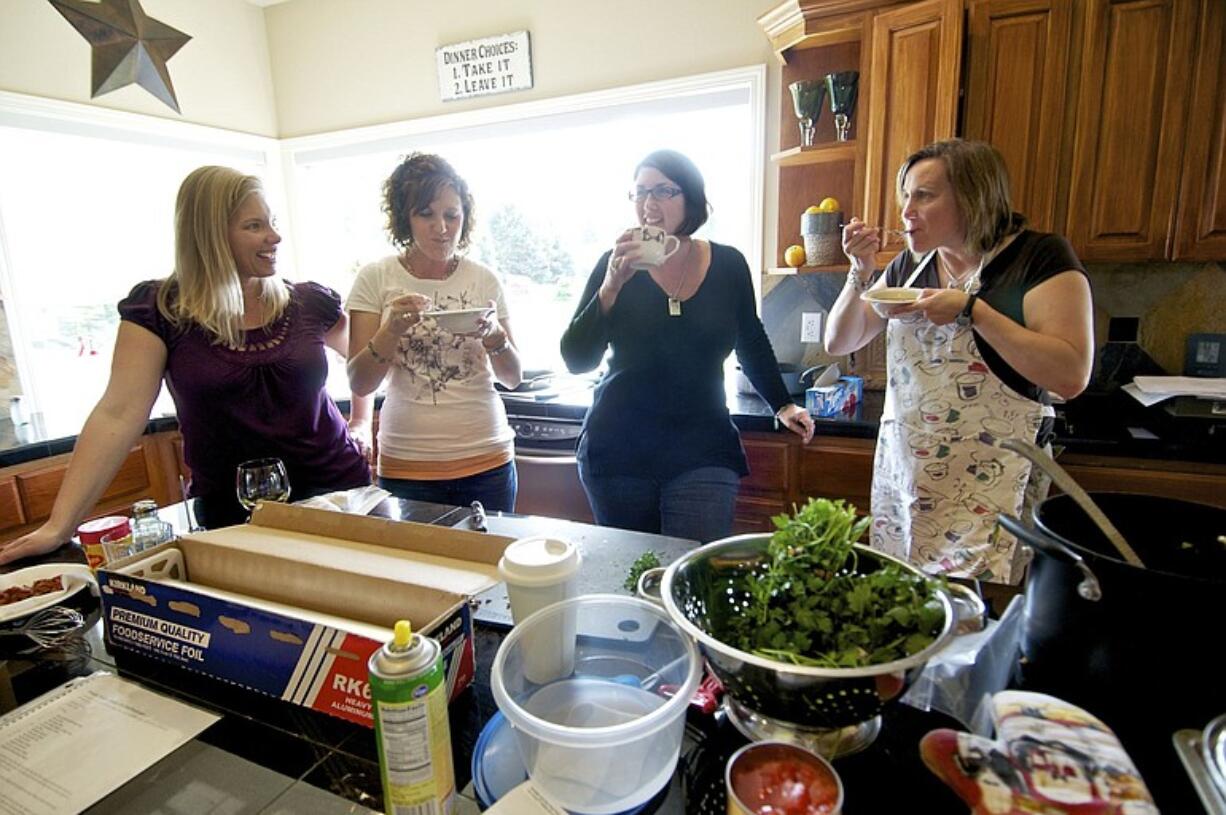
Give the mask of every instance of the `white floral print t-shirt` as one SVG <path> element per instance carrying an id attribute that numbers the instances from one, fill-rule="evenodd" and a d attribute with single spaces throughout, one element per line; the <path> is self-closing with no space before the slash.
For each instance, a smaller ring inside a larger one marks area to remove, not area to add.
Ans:
<path id="1" fill-rule="evenodd" d="M 378 440 L 381 450 L 388 456 L 403 460 L 440 461 L 512 451 L 514 435 L 496 390 L 490 360 L 477 337 L 451 334 L 427 320 L 415 325 L 400 341 L 390 373 L 385 400 L 380 411 Z M 508 318 L 506 299 L 500 283 L 492 270 L 464 257 L 446 280 L 423 280 L 410 275 L 394 255 L 369 264 L 360 270 L 347 299 L 345 310 L 377 313 L 385 320 L 391 302 L 409 292 L 431 297 L 434 310 L 447 311 L 484 307 L 493 299 L 500 321 Z"/>

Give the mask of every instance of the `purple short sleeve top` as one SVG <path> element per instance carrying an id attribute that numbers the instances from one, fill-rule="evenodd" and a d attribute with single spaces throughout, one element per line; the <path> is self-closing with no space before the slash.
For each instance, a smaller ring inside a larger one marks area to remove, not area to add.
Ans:
<path id="1" fill-rule="evenodd" d="M 325 389 L 328 367 L 324 337 L 341 316 L 340 298 L 334 291 L 314 283 L 289 284 L 291 301 L 279 319 L 265 327 L 248 331 L 244 348 L 234 349 L 213 343 L 210 337 L 197 325 L 175 326 L 158 310 L 156 300 L 161 281 L 139 283 L 119 305 L 120 317 L 153 333 L 165 343 L 168 353 L 164 377 L 174 402 L 184 443 L 184 458 L 192 474 L 189 495 L 211 498 L 234 496 L 236 467 L 243 460 L 274 456 L 285 461 L 294 498 L 369 484 L 369 466 L 347 432 L 346 422 Z"/>

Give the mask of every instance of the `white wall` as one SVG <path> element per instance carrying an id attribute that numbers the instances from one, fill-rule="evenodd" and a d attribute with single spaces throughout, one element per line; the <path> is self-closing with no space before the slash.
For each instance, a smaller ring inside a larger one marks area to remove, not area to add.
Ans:
<path id="1" fill-rule="evenodd" d="M 265 10 L 281 136 L 296 136 L 580 92 L 773 61 L 768 41 L 755 20 L 779 0 L 343 0 L 295 0 Z M 439 98 L 434 51 L 439 46 L 522 29 L 530 31 L 535 85 L 531 90 L 444 103 Z"/>
<path id="2" fill-rule="evenodd" d="M 767 111 L 778 110 L 779 66 L 756 19 L 779 4 L 779 0 L 294 0 L 264 10 L 281 137 L 292 137 L 552 97 L 757 64 L 768 66 Z M 530 32 L 534 81 L 533 89 L 444 103 L 440 101 L 435 54 L 436 47 L 523 29 Z M 777 171 L 766 166 L 763 251 L 766 258 L 774 255 Z M 768 114 L 765 144 L 769 153 L 778 147 L 778 118 Z"/>
<path id="3" fill-rule="evenodd" d="M 276 109 L 263 10 L 243 0 L 140 0 L 146 14 L 193 37 L 167 64 L 181 110 L 181 116 L 135 83 L 91 100 L 91 49 L 85 38 L 46 0 L 0 0 L 0 90 L 145 114 L 266 136 L 278 136 Z"/>

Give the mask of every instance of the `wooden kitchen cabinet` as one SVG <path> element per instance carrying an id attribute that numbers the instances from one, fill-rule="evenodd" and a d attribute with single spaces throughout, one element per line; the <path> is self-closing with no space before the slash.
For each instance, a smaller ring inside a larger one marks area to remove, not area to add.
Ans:
<path id="1" fill-rule="evenodd" d="M 906 156 L 928 143 L 955 135 L 961 52 L 962 0 L 924 0 L 874 14 L 872 26 L 871 58 L 866 97 L 861 103 L 867 106 L 868 124 L 862 137 L 866 142 L 864 181 L 865 193 L 864 217 L 868 223 L 898 229 L 902 221 L 896 193 L 896 172 Z M 876 262 L 881 269 L 906 245 L 898 235 L 890 235 Z"/>
<path id="2" fill-rule="evenodd" d="M 130 452 L 94 507 L 87 513 L 86 518 L 110 514 L 130 514 L 131 506 L 137 499 L 150 498 L 164 506 L 181 500 L 178 483 L 179 465 L 173 463 L 174 441 L 178 433 L 148 433 Z M 34 529 L 48 518 L 73 454 L 67 453 L 0 469 L 0 540 L 10 540 Z"/>
<path id="3" fill-rule="evenodd" d="M 875 440 L 870 439 L 817 436 L 806 446 L 790 433 L 743 433 L 742 438 L 751 471 L 742 481 L 737 503 L 734 531 L 737 535 L 748 532 L 774 532 L 772 517 L 782 513 L 791 513 L 794 506 L 806 502 L 810 497 L 842 498 L 855 505 L 862 514 L 868 514 Z"/>
<path id="4" fill-rule="evenodd" d="M 796 477 L 797 445 L 780 433 L 742 433 L 742 442 L 747 458 L 750 474 L 741 480 L 734 518 L 733 534 L 775 531 L 771 517 L 790 511 Z"/>
<path id="5" fill-rule="evenodd" d="M 1188 91 L 1197 37 L 1196 26 L 1200 0 L 1086 0 L 1077 100 L 1072 173 L 1066 233 L 1082 261 L 1127 261 L 1160 260 L 1168 256 L 1167 247 L 1173 228 L 1187 126 Z"/>
<path id="6" fill-rule="evenodd" d="M 1060 457 L 1059 462 L 1080 486 L 1089 491 L 1122 492 L 1143 494 L 1187 500 L 1226 508 L 1226 465 L 1140 459 L 1130 459 L 1067 454 Z"/>
<path id="7" fill-rule="evenodd" d="M 811 443 L 803 448 L 799 470 L 800 480 L 797 486 L 798 501 L 804 502 L 813 496 L 845 500 L 856 507 L 860 514 L 868 514 L 870 509 L 871 487 L 876 441 L 872 439 L 829 437 L 816 437 Z"/>
<path id="8" fill-rule="evenodd" d="M 1219 0 L 1201 0 L 1195 68 L 1192 80 L 1190 109 L 1186 127 L 1187 137 L 1173 260 L 1212 261 L 1226 259 L 1226 80 L 1226 4 Z M 1176 129 L 1182 128 L 1184 123 L 1174 123 Z"/>
<path id="9" fill-rule="evenodd" d="M 1062 232 L 1067 190 L 1059 184 L 1067 124 L 1066 107 L 1071 66 L 1072 6 L 1067 0 L 971 0 L 968 11 L 966 76 L 963 129 L 965 138 L 990 142 L 1002 153 L 1009 171 L 1014 209 L 1026 215 L 1030 227 L 1039 231 Z"/>
<path id="10" fill-rule="evenodd" d="M 779 172 L 774 273 L 846 272 L 847 264 L 784 270 L 782 255 L 787 246 L 800 242 L 800 214 L 809 206 L 829 196 L 841 202 L 845 219 L 858 215 L 870 223 L 896 227 L 901 223 L 894 187 L 897 168 L 908 154 L 934 140 L 955 135 L 962 32 L 962 0 L 925 0 L 902 4 L 885 0 L 820 3 L 809 0 L 789 0 L 759 19 L 782 63 L 780 86 L 780 151 L 771 157 Z M 859 70 L 859 94 L 851 125 L 851 142 L 837 142 L 828 105 L 816 122 L 815 146 L 801 147 L 789 86 L 799 79 L 822 79 L 827 72 Z M 852 357 L 848 371 L 863 378 L 868 388 L 885 386 L 883 336 Z M 877 259 L 882 269 L 902 245 L 893 237 Z"/>

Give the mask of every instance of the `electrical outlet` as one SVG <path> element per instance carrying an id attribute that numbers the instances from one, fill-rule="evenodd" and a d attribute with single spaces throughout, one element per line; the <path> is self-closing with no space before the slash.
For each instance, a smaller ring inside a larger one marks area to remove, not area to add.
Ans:
<path id="1" fill-rule="evenodd" d="M 823 323 L 824 312 L 802 312 L 801 335 L 800 339 L 802 343 L 814 343 L 822 341 Z"/>

